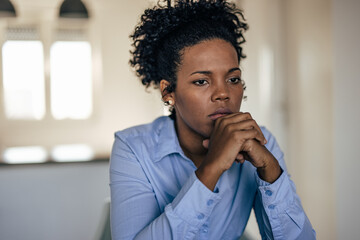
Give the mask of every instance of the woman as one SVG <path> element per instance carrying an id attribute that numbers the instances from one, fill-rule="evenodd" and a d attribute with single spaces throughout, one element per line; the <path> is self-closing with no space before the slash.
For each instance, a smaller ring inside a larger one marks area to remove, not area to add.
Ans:
<path id="1" fill-rule="evenodd" d="M 116 133 L 111 159 L 110 173 L 112 205 L 111 212 L 112 239 L 238 239 L 244 231 L 251 209 L 254 208 L 262 239 L 315 239 L 315 233 L 303 210 L 294 185 L 287 173 L 282 153 L 273 136 L 264 128 L 260 128 L 250 114 L 239 112 L 244 92 L 244 85 L 241 79 L 240 60 L 244 58 L 241 45 L 244 41 L 243 33 L 247 28 L 241 11 L 234 5 L 221 0 L 201 0 L 196 2 L 190 1 L 178 1 L 173 5 L 169 0 L 166 5 L 146 10 L 132 36 L 134 48 L 131 64 L 136 70 L 144 85 L 148 86 L 152 85 L 159 86 L 163 101 L 170 106 L 172 112 L 170 117 L 160 117 L 150 124 L 133 127 Z"/>

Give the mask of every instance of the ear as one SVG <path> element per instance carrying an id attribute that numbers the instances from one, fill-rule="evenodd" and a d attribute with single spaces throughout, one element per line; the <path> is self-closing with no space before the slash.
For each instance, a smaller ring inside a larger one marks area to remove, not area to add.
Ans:
<path id="1" fill-rule="evenodd" d="M 170 81 L 169 83 L 168 81 L 164 79 L 160 81 L 160 87 L 162 98 L 162 99 L 164 102 L 168 102 L 170 100 L 174 100 L 174 93 L 172 92 L 169 93 L 168 90 L 167 90 L 170 85 Z"/>

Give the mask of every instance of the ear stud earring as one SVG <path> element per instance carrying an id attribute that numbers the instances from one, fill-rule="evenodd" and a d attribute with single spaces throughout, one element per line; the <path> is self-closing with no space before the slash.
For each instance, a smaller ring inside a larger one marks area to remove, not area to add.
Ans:
<path id="1" fill-rule="evenodd" d="M 170 106 L 168 105 L 172 106 L 174 103 L 175 102 L 171 99 L 168 100 L 164 102 L 166 106 Z"/>

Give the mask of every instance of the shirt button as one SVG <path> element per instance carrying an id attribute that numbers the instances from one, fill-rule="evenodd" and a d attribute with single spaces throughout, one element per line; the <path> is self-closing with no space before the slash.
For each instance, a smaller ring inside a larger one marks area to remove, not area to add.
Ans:
<path id="1" fill-rule="evenodd" d="M 268 208 L 272 210 L 275 209 L 276 205 L 271 204 L 271 205 L 268 206 Z"/>
<path id="2" fill-rule="evenodd" d="M 206 229 L 205 227 L 203 230 L 204 233 L 207 233 L 208 231 L 207 227 Z"/>
<path id="3" fill-rule="evenodd" d="M 200 220 L 204 218 L 204 214 L 200 213 L 200 214 L 196 217 Z"/>
<path id="4" fill-rule="evenodd" d="M 265 193 L 267 196 L 272 196 L 272 191 L 270 190 L 266 190 Z"/>
<path id="5" fill-rule="evenodd" d="M 207 201 L 207 205 L 209 206 L 213 204 L 214 200 L 211 199 Z"/>

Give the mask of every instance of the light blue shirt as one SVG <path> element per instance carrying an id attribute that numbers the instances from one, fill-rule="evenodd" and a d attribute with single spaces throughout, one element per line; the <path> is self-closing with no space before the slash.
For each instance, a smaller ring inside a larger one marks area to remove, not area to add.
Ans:
<path id="1" fill-rule="evenodd" d="M 300 200 L 295 190 L 295 186 L 288 176 L 282 153 L 274 137 L 265 128 L 261 128 L 267 141 L 266 147 L 279 162 L 283 170 L 281 175 L 274 183 L 270 184 L 260 179 L 254 166 L 246 160 L 244 164 L 234 163 L 230 169 L 223 173 L 217 184 L 214 193 L 198 180 L 195 174 L 196 167 L 192 161 L 185 156 L 179 144 L 173 121 L 168 117 L 160 117 L 150 124 L 133 127 L 116 133 L 111 156 L 110 169 L 111 204 L 111 228 L 113 240 L 124 239 L 180 239 L 238 239 L 242 234 L 245 228 L 252 208 L 254 208 L 262 239 L 304 239 L 308 240 L 315 239 L 315 232 L 303 210 Z"/>

